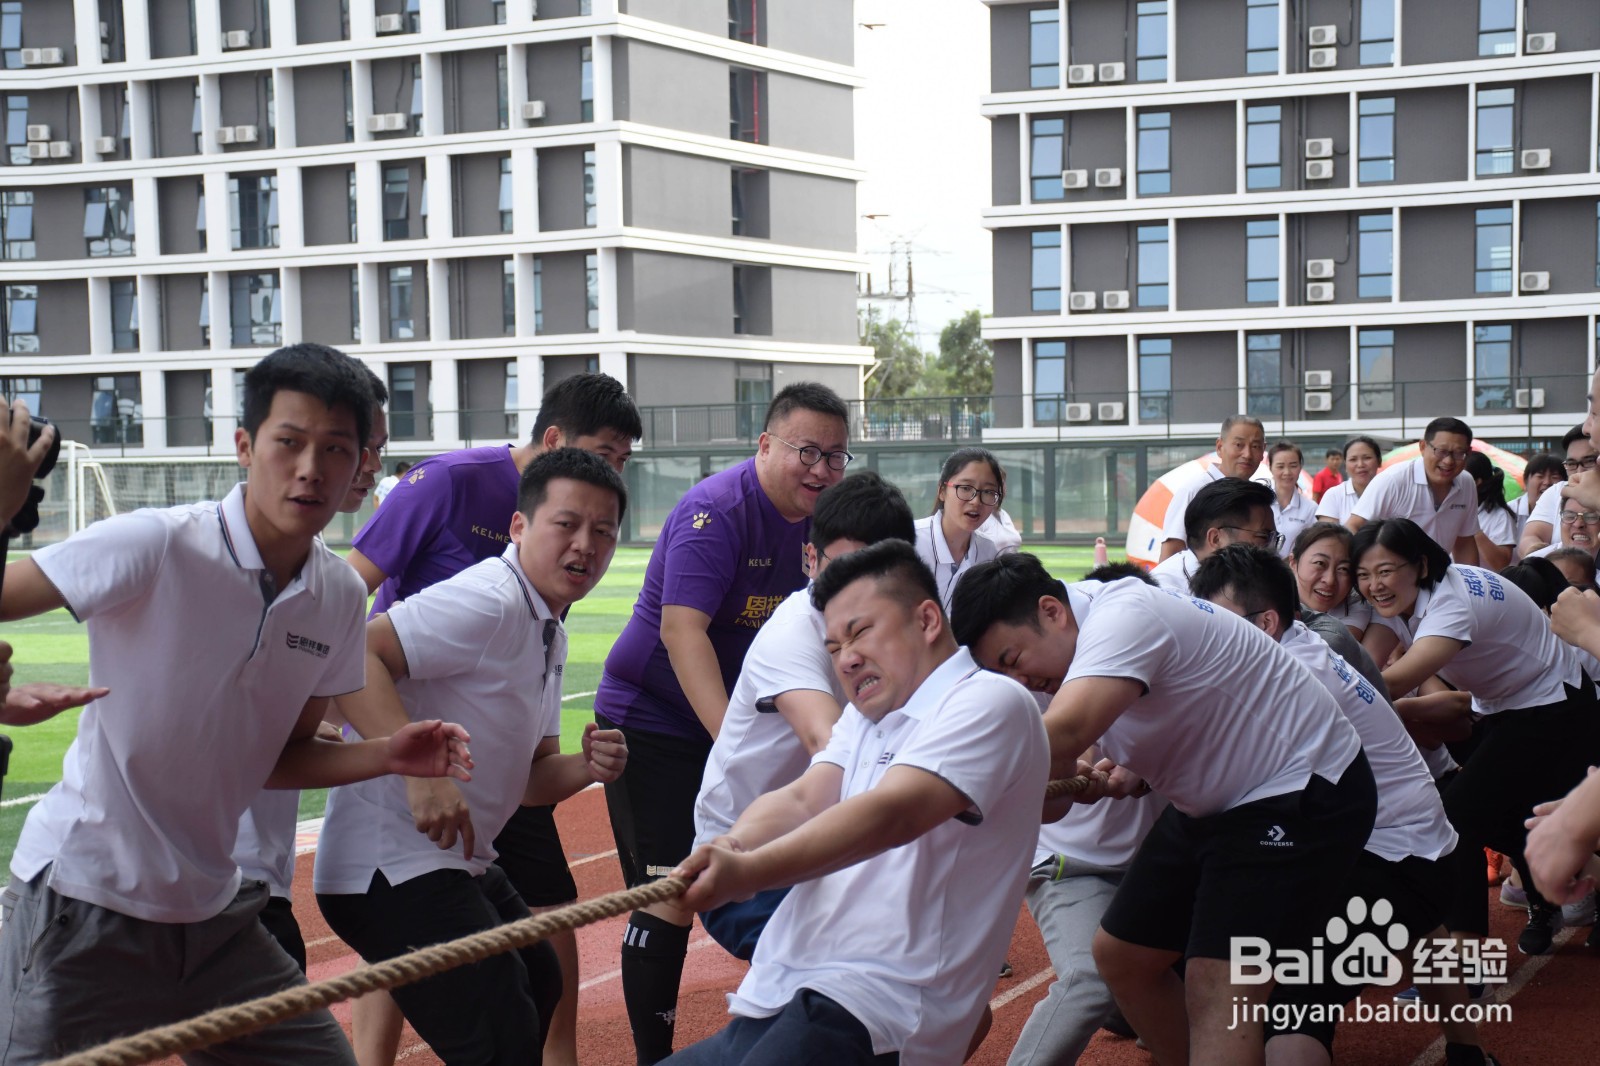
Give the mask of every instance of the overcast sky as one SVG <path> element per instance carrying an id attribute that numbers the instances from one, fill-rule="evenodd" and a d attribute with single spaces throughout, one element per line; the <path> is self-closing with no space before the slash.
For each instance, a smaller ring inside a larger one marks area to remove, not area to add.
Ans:
<path id="1" fill-rule="evenodd" d="M 988 8 L 978 0 L 857 0 L 856 61 L 867 85 L 856 94 L 856 148 L 858 164 L 867 172 L 858 194 L 859 213 L 888 216 L 858 221 L 859 248 L 871 261 L 875 290 L 886 285 L 891 242 L 909 242 L 915 281 L 915 319 L 923 348 L 933 350 L 943 324 L 971 308 L 992 311 L 990 238 L 979 217 L 988 199 L 988 124 L 979 114 L 979 101 L 988 84 Z M 904 302 L 884 305 L 884 317 L 907 318 Z M 897 286 L 903 290 L 902 255 L 895 268 Z M 858 24 L 883 24 L 872 30 Z"/>

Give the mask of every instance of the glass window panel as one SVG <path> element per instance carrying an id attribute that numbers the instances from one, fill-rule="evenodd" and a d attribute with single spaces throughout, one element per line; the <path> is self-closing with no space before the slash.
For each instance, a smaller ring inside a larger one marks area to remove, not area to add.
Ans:
<path id="1" fill-rule="evenodd" d="M 1137 230 L 1137 307 L 1167 307 L 1169 300 L 1169 247 L 1168 226 L 1164 225 L 1140 226 Z"/>
<path id="2" fill-rule="evenodd" d="M 1034 119 L 1031 126 L 1032 136 L 1030 174 L 1032 182 L 1032 200 L 1063 199 L 1065 194 L 1061 177 L 1064 166 L 1064 119 Z"/>
<path id="3" fill-rule="evenodd" d="M 1516 19 L 1516 0 L 1479 0 L 1479 56 L 1515 55 L 1517 49 L 1515 25 Z"/>
<path id="4" fill-rule="evenodd" d="M 1167 0 L 1139 0 L 1136 10 L 1136 56 L 1135 73 L 1137 81 L 1163 81 L 1167 79 L 1167 29 L 1168 7 Z"/>
<path id="5" fill-rule="evenodd" d="M 1477 95 L 1477 175 L 1510 174 L 1513 168 L 1515 90 L 1510 88 L 1480 90 Z"/>
<path id="6" fill-rule="evenodd" d="M 1278 298 L 1279 260 L 1278 222 L 1274 221 L 1254 221 L 1246 223 L 1247 246 L 1246 253 L 1247 281 L 1247 302 L 1276 302 Z"/>
<path id="7" fill-rule="evenodd" d="M 1139 341 L 1139 413 L 1141 420 L 1160 421 L 1170 417 L 1171 377 L 1171 340 L 1164 338 L 1144 338 Z"/>
<path id="8" fill-rule="evenodd" d="M 1395 405 L 1392 385 L 1394 378 L 1393 358 L 1394 330 L 1363 330 L 1358 332 L 1358 412 L 1365 414 L 1393 413 Z"/>
<path id="9" fill-rule="evenodd" d="M 1060 72 L 1060 35 L 1059 10 L 1055 8 L 1034 10 L 1030 12 L 1030 86 L 1036 88 L 1054 88 L 1059 86 Z"/>
<path id="10" fill-rule="evenodd" d="M 1509 410 L 1513 405 L 1512 356 L 1512 327 L 1507 324 L 1474 327 L 1474 374 L 1475 410 Z"/>
<path id="11" fill-rule="evenodd" d="M 1282 348 L 1280 334 L 1248 334 L 1246 342 L 1247 408 L 1249 413 L 1257 415 L 1282 415 L 1283 409 Z"/>
<path id="12" fill-rule="evenodd" d="M 1362 99 L 1359 104 L 1358 133 L 1359 148 L 1358 179 L 1362 182 L 1393 181 L 1395 176 L 1394 123 L 1394 97 Z"/>
<path id="13" fill-rule="evenodd" d="M 1509 293 L 1511 289 L 1510 265 L 1511 261 L 1511 211 L 1508 207 L 1477 210 L 1475 278 L 1476 291 L 1480 293 Z"/>
<path id="14" fill-rule="evenodd" d="M 1279 64 L 1278 46 L 1279 34 L 1279 0 L 1248 0 L 1246 35 L 1247 43 L 1247 73 L 1277 73 Z"/>
<path id="15" fill-rule="evenodd" d="M 1031 267 L 1032 311 L 1059 311 L 1061 307 L 1061 232 L 1057 229 L 1035 231 L 1031 234 L 1032 254 Z"/>
<path id="16" fill-rule="evenodd" d="M 1392 216 L 1388 213 L 1359 216 L 1358 222 L 1358 298 L 1390 298 L 1392 294 L 1393 253 L 1392 232 Z"/>
<path id="17" fill-rule="evenodd" d="M 1394 61 L 1394 31 L 1395 25 L 1394 0 L 1360 0 L 1359 16 L 1360 20 L 1360 34 L 1359 61 L 1361 65 L 1392 65 Z"/>

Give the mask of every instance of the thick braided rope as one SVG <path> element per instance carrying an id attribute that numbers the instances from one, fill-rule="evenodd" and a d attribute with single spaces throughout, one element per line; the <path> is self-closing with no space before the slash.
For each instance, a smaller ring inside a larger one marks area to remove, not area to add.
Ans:
<path id="1" fill-rule="evenodd" d="M 684 879 L 671 877 L 631 890 L 617 892 L 493 928 L 477 934 L 428 947 L 373 965 L 361 966 L 347 974 L 212 1011 L 194 1018 L 126 1037 L 52 1062 L 48 1066 L 142 1066 L 169 1056 L 205 1048 L 370 992 L 391 989 L 537 942 L 554 933 L 574 929 L 656 903 L 679 898 L 689 885 Z M 1080 793 L 1090 785 L 1088 779 L 1082 776 L 1048 782 L 1046 799 Z"/>

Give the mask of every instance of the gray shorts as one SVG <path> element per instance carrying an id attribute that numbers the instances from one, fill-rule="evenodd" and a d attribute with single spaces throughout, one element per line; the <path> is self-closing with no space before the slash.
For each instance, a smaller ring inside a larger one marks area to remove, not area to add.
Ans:
<path id="1" fill-rule="evenodd" d="M 13 879 L 3 893 L 3 923 L 0 938 L 0 1066 L 32 1066 L 124 1036 L 305 983 L 305 977 L 258 920 L 269 893 L 262 882 L 246 881 L 233 901 L 219 914 L 202 922 L 179 924 L 145 921 L 56 893 L 46 886 L 48 868 L 26 883 Z M 184 1057 L 188 1063 L 354 1066 L 355 1060 L 347 1039 L 329 1012 L 322 1010 Z"/>

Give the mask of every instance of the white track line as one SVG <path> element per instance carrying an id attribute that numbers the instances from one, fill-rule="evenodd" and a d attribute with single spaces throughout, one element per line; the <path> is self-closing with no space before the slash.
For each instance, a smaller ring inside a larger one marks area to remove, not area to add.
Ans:
<path id="1" fill-rule="evenodd" d="M 0 800 L 0 808 L 7 808 L 35 803 L 46 795 L 46 793 L 36 793 L 29 795 Z"/>
<path id="2" fill-rule="evenodd" d="M 562 700 L 564 702 L 570 700 L 588 697 L 597 694 L 597 690 L 589 691 L 563 695 Z"/>
<path id="3" fill-rule="evenodd" d="M 617 856 L 618 853 L 616 848 L 608 851 L 584 857 L 580 859 L 569 861 L 569 868 L 575 867 Z"/>
<path id="4" fill-rule="evenodd" d="M 992 999 L 989 1005 L 992 1012 L 997 1012 L 1006 1005 L 1036 988 L 1054 978 L 1055 974 L 1053 967 L 1048 967 L 1037 973 Z"/>

